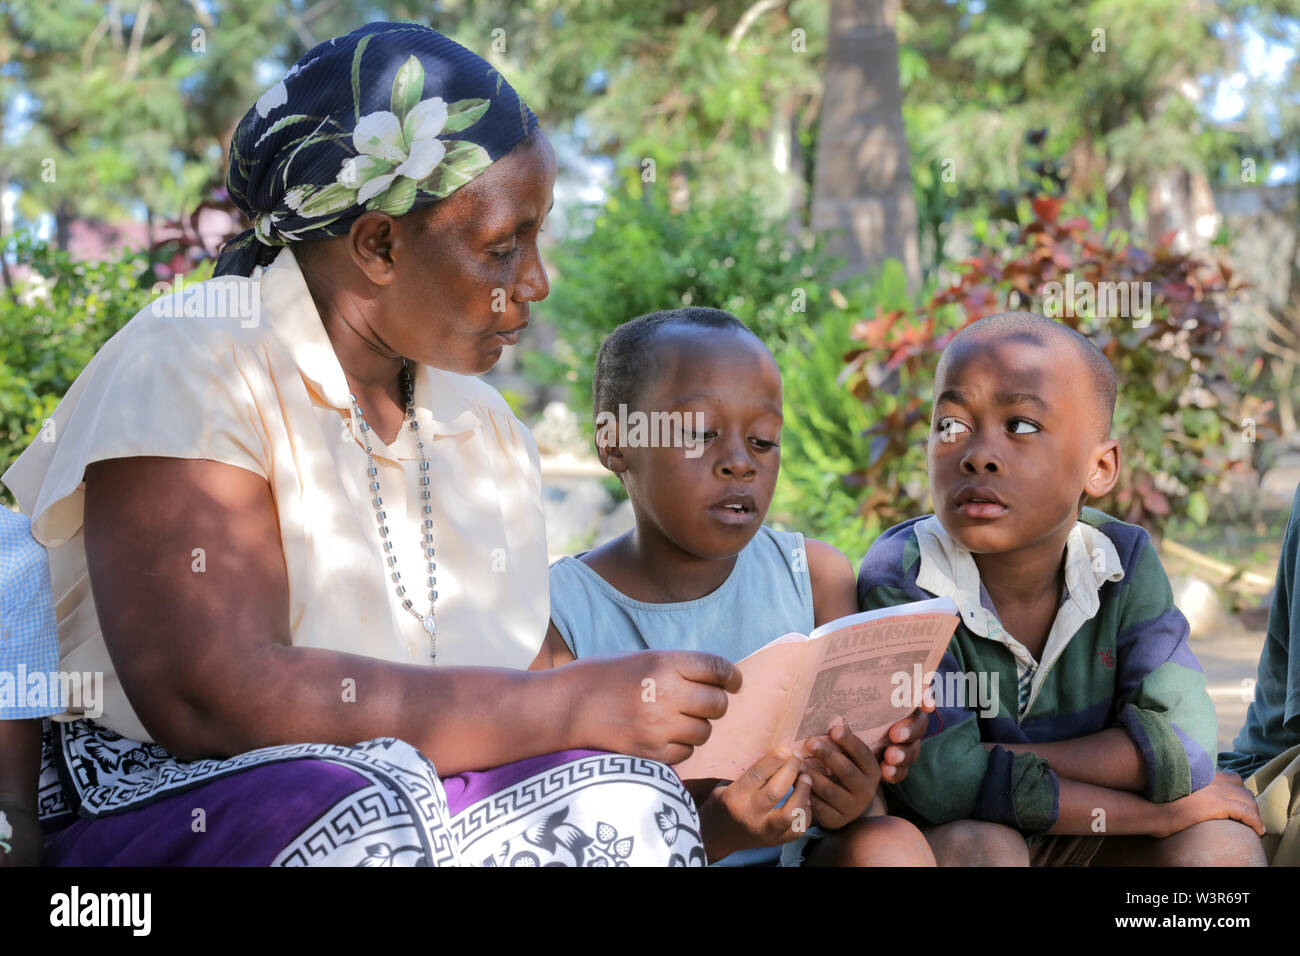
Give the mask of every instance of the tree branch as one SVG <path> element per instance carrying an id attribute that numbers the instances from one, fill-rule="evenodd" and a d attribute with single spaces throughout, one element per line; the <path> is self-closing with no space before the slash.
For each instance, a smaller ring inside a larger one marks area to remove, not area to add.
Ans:
<path id="1" fill-rule="evenodd" d="M 730 34 L 727 44 L 727 51 L 732 54 L 737 50 L 742 39 L 756 20 L 765 13 L 785 5 L 789 0 L 757 0 L 743 14 Z"/>
<path id="2" fill-rule="evenodd" d="M 214 20 L 205 8 L 204 9 L 199 0 L 188 0 L 190 6 L 194 12 L 195 16 L 201 26 L 207 29 L 211 29 L 214 25 Z"/>
<path id="3" fill-rule="evenodd" d="M 119 49 L 124 48 L 124 40 L 122 30 L 122 22 L 121 18 L 122 14 L 120 0 L 112 0 L 109 9 L 109 19 L 113 37 L 114 45 Z"/>
<path id="4" fill-rule="evenodd" d="M 109 18 L 106 14 L 97 24 L 82 45 L 81 56 L 82 70 L 83 74 L 89 72 L 94 50 L 109 28 Z"/>
<path id="5" fill-rule="evenodd" d="M 139 55 L 145 29 L 152 10 L 153 0 L 142 0 L 135 17 L 131 34 L 130 43 L 125 66 L 125 75 L 127 79 L 133 78 L 138 68 Z"/>

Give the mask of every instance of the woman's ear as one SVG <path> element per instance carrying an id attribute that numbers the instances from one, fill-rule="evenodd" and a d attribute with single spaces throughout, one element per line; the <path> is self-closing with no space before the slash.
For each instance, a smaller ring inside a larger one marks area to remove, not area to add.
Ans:
<path id="1" fill-rule="evenodd" d="M 371 211 L 359 217 L 350 228 L 347 238 L 349 252 L 353 261 L 372 283 L 379 285 L 390 285 L 396 279 L 396 269 L 394 260 L 395 246 L 401 242 L 397 225 L 392 217 L 383 212 Z"/>
<path id="2" fill-rule="evenodd" d="M 1094 447 L 1090 457 L 1090 471 L 1084 487 L 1086 496 L 1090 498 L 1101 498 L 1108 494 L 1115 486 L 1119 477 L 1121 465 L 1121 455 L 1119 443 L 1111 438 Z"/>

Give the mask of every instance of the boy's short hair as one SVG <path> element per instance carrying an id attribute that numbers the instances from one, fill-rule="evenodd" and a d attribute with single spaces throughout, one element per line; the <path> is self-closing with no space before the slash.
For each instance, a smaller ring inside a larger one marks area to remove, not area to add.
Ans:
<path id="1" fill-rule="evenodd" d="M 647 355 L 659 330 L 670 325 L 685 325 L 729 331 L 757 337 L 742 322 L 726 311 L 703 307 L 684 307 L 679 309 L 663 310 L 633 318 L 615 328 L 603 341 L 596 359 L 593 382 L 593 405 L 596 418 L 604 411 L 615 415 L 619 406 L 632 407 L 652 365 Z"/>
<path id="2" fill-rule="evenodd" d="M 964 339 L 982 335 L 997 335 L 1023 338 L 1042 345 L 1057 344 L 1074 348 L 1088 369 L 1101 438 L 1109 438 L 1118 394 L 1118 380 L 1114 369 L 1102 351 L 1086 336 L 1069 326 L 1033 312 L 1011 311 L 985 317 L 960 330 L 949 342 L 940 358 L 935 376 L 936 385 L 945 366 L 949 350 L 953 344 Z"/>

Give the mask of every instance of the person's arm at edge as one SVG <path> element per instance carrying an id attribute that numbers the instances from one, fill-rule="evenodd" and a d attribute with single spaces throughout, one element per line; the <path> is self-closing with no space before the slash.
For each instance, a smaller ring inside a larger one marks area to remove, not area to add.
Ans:
<path id="1" fill-rule="evenodd" d="M 0 866 L 36 866 L 41 862 L 43 846 L 41 830 L 37 816 L 36 797 L 41 759 L 42 734 L 40 719 L 0 720 L 0 812 L 4 813 L 13 831 L 10 850 L 7 854 L 0 847 Z"/>
<path id="2" fill-rule="evenodd" d="M 810 577 L 814 615 L 814 625 L 819 627 L 832 621 L 858 612 L 856 576 L 847 557 L 832 545 L 819 540 L 805 537 L 804 548 Z"/>
<path id="3" fill-rule="evenodd" d="M 1300 591 L 1295 581 L 1300 548 L 1300 489 L 1298 487 L 1282 543 L 1265 638 L 1257 669 L 1257 676 L 1246 717 L 1228 751 L 1218 754 L 1217 766 L 1248 778 L 1279 754 L 1300 742 L 1300 722 L 1292 718 L 1289 727 L 1286 701 L 1292 666 L 1300 659 Z"/>

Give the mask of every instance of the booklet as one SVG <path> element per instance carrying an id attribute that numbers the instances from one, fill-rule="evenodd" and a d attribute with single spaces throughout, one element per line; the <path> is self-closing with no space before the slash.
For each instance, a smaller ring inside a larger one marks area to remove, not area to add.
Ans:
<path id="1" fill-rule="evenodd" d="M 736 664 L 743 675 L 743 689 L 730 697 L 726 715 L 712 722 L 710 740 L 674 768 L 682 779 L 716 778 L 734 780 L 773 748 L 794 746 L 797 741 L 827 734 L 833 726 L 846 722 L 879 758 L 886 746 L 888 728 L 917 708 L 958 624 L 958 610 L 950 598 L 940 598 L 853 614 L 822 625 L 806 636 L 792 633 L 781 636 Z"/>

